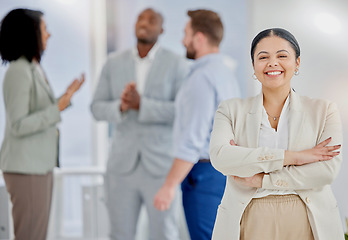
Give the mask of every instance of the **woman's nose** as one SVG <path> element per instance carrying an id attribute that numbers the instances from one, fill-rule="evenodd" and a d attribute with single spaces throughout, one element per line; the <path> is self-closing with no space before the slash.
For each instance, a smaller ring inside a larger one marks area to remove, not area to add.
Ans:
<path id="1" fill-rule="evenodd" d="M 270 67 L 278 66 L 279 64 L 277 60 L 275 59 L 270 59 L 270 63 L 269 61 L 268 65 Z"/>

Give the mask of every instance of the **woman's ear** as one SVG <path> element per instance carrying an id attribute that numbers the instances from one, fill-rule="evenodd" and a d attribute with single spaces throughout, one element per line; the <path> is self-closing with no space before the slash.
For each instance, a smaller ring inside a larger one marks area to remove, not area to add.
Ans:
<path id="1" fill-rule="evenodd" d="M 299 56 L 296 61 L 296 68 L 298 69 L 300 65 L 300 56 Z"/>

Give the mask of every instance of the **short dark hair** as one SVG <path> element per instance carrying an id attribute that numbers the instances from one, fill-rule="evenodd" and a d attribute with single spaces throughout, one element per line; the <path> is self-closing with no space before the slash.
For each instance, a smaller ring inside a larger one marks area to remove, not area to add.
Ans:
<path id="1" fill-rule="evenodd" d="M 262 31 L 258 34 L 256 36 L 253 40 L 251 46 L 251 55 L 252 63 L 254 63 L 254 57 L 255 49 L 258 43 L 263 39 L 267 37 L 274 36 L 280 37 L 281 38 L 289 42 L 291 46 L 294 50 L 296 54 L 296 60 L 300 55 L 300 47 L 295 37 L 288 31 L 284 29 L 280 28 L 271 28 Z"/>
<path id="2" fill-rule="evenodd" d="M 33 10 L 27 9 L 14 9 L 5 16 L 1 22 L 0 31 L 0 55 L 4 64 L 11 61 L 16 60 L 22 56 L 26 57 L 30 63 L 34 57 L 38 62 L 40 62 L 43 49 L 41 37 L 41 32 L 40 28 L 41 18 L 44 14 L 40 11 Z"/>
<path id="3" fill-rule="evenodd" d="M 194 33 L 199 32 L 201 32 L 206 35 L 210 43 L 211 44 L 218 47 L 223 37 L 223 25 L 221 20 L 218 14 L 215 12 L 208 10 L 200 9 L 198 10 L 192 10 L 188 11 L 188 15 L 191 19 L 191 26 L 194 32 Z"/>
<path id="4" fill-rule="evenodd" d="M 164 22 L 164 18 L 162 14 L 156 10 L 152 8 L 147 8 L 142 11 L 141 12 L 139 15 L 144 12 L 147 11 L 151 11 L 155 13 L 159 18 L 161 22 L 162 26 Z"/>

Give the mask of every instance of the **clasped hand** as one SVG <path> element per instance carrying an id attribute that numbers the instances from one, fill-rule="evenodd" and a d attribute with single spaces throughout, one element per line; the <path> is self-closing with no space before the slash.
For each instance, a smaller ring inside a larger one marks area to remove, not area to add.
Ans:
<path id="1" fill-rule="evenodd" d="M 68 107 L 70 103 L 70 101 L 75 92 L 78 91 L 84 82 L 85 80 L 85 75 L 83 74 L 82 73 L 80 78 L 73 79 L 75 80 L 69 85 L 69 86 L 64 94 L 60 98 L 58 101 L 58 107 L 60 111 L 62 111 Z"/>
<path id="2" fill-rule="evenodd" d="M 140 104 L 140 96 L 137 90 L 136 91 L 136 86 L 135 82 L 130 82 L 130 83 L 126 85 L 121 95 L 121 104 L 120 108 L 121 112 L 122 112 L 126 111 L 130 109 L 139 110 Z"/>

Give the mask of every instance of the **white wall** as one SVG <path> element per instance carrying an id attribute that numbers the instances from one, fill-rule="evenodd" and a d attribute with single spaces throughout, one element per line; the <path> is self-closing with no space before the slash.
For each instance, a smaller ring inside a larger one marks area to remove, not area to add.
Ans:
<path id="1" fill-rule="evenodd" d="M 340 209 L 342 220 L 348 216 L 348 193 L 347 189 L 348 177 L 348 165 L 346 152 L 348 154 L 348 85 L 348 62 L 347 58 L 348 54 L 348 33 L 346 28 L 348 25 L 348 1 L 342 1 L 306 0 L 308 1 L 294 0 L 290 1 L 280 0 L 248 0 L 249 8 L 249 31 L 248 42 L 251 42 L 254 36 L 263 29 L 274 27 L 281 27 L 290 31 L 297 39 L 301 48 L 301 58 L 300 75 L 295 77 L 292 81 L 294 87 L 299 94 L 317 98 L 322 98 L 331 100 L 337 103 L 341 113 L 343 128 L 344 143 L 343 148 L 343 162 L 340 173 L 333 185 L 333 190 L 338 201 L 338 205 Z M 250 77 L 252 73 L 251 62 L 248 58 L 249 69 L 251 70 L 247 73 Z M 338 20 L 331 20 L 327 15 Z"/>

